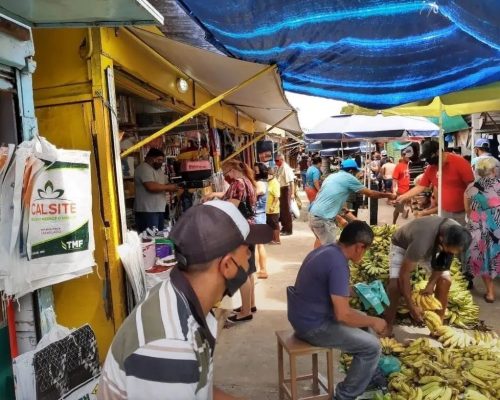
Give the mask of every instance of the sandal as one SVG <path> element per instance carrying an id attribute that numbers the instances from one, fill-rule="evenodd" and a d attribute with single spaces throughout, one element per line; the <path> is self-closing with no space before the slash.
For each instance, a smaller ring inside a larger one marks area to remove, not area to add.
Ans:
<path id="1" fill-rule="evenodd" d="M 260 279 L 267 279 L 268 277 L 268 273 L 262 272 L 258 272 L 257 274 L 257 278 Z"/>
<path id="2" fill-rule="evenodd" d="M 242 308 L 241 306 L 235 309 L 233 309 L 233 313 L 234 312 L 238 313 L 241 312 Z M 256 306 L 252 307 L 251 308 L 251 312 L 253 313 L 257 312 L 257 310 Z"/>
<path id="3" fill-rule="evenodd" d="M 485 293 L 483 296 L 483 297 L 485 301 L 485 302 L 490 303 L 490 304 L 495 302 L 495 301 L 494 297 L 493 299 L 489 299 Z"/>

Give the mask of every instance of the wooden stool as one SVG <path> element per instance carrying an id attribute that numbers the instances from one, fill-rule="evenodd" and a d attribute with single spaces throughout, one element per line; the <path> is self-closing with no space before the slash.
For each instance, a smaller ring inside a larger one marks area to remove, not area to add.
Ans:
<path id="1" fill-rule="evenodd" d="M 315 347 L 297 338 L 293 331 L 277 331 L 278 357 L 279 391 L 279 399 L 284 400 L 285 393 L 290 400 L 328 400 L 332 399 L 334 386 L 333 383 L 333 350 L 330 348 Z M 307 356 L 312 355 L 312 374 L 297 376 L 296 358 L 300 356 Z M 314 396 L 299 399 L 297 392 L 297 381 L 312 379 Z M 327 362 L 327 384 L 319 380 L 318 361 L 318 354 L 326 352 Z M 290 378 L 285 379 L 284 371 L 283 348 L 288 353 L 290 365 Z M 320 386 L 327 391 L 327 394 L 320 394 Z"/>

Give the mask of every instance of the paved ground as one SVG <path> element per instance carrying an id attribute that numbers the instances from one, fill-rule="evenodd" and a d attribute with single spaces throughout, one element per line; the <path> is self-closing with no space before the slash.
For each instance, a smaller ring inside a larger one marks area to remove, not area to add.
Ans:
<path id="1" fill-rule="evenodd" d="M 229 329 L 223 329 L 219 336 L 215 357 L 215 380 L 217 385 L 230 393 L 251 400 L 270 400 L 278 399 L 277 380 L 277 356 L 275 330 L 291 329 L 286 314 L 286 287 L 294 284 L 297 273 L 303 259 L 312 248 L 314 240 L 303 215 L 300 221 L 294 222 L 294 235 L 282 238 L 282 246 L 267 246 L 268 254 L 268 268 L 270 275 L 267 280 L 258 280 L 256 286 L 256 295 L 258 311 L 252 321 L 240 324 Z M 500 332 L 500 300 L 493 304 L 486 304 L 482 298 L 484 288 L 481 280 L 476 280 L 476 287 L 473 291 L 476 302 L 481 306 L 481 318 L 487 321 L 488 325 Z M 396 337 L 400 340 L 417 337 L 427 330 L 405 327 L 396 329 Z M 386 205 L 384 200 L 379 201 L 379 224 L 392 223 L 392 208 Z M 299 363 L 299 371 L 310 373 L 310 361 Z M 335 381 L 343 380 L 342 374 L 337 370 L 338 362 L 335 358 Z M 359 218 L 367 217 L 367 211 L 362 209 Z M 497 292 L 500 299 L 500 283 L 497 279 Z M 308 383 L 304 382 L 301 386 L 304 391 L 308 389 Z M 234 301 L 234 306 L 240 305 L 237 297 Z M 226 308 L 231 308 L 231 304 L 226 304 Z M 401 219 L 401 224 L 407 222 Z"/>

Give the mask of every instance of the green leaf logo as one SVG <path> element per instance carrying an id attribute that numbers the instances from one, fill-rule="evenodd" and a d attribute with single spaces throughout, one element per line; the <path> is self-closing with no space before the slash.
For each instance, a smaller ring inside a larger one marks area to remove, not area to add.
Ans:
<path id="1" fill-rule="evenodd" d="M 44 188 L 45 189 L 38 189 L 38 195 L 40 199 L 59 199 L 63 196 L 64 192 L 64 190 L 60 189 L 55 189 L 54 191 L 54 186 L 52 182 L 49 180 L 45 183 Z"/>

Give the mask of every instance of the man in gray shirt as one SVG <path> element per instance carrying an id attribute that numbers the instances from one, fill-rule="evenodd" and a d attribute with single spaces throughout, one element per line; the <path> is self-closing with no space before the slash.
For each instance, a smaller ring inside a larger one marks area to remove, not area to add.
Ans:
<path id="1" fill-rule="evenodd" d="M 448 301 L 448 295 L 451 284 L 451 277 L 449 269 L 454 255 L 460 255 L 468 249 L 471 241 L 471 236 L 467 229 L 451 219 L 437 216 L 429 216 L 414 220 L 398 229 L 393 235 L 390 253 L 390 278 L 387 290 L 390 300 L 390 305 L 385 314 L 385 318 L 388 324 L 388 328 L 391 332 L 401 295 L 404 297 L 412 318 L 418 321 L 422 321 L 422 310 L 413 303 L 412 297 L 411 274 L 418 264 L 426 269 L 430 276 L 428 286 L 422 291 L 426 294 L 434 294 L 444 307 L 438 313 L 443 318 Z"/>
<path id="2" fill-rule="evenodd" d="M 168 184 L 166 176 L 161 168 L 165 161 L 164 153 L 160 150 L 152 147 L 148 152 L 143 163 L 140 164 L 135 171 L 134 179 L 135 187 L 135 200 L 134 207 L 137 232 L 142 232 L 146 229 L 155 227 L 160 230 L 164 230 L 164 218 L 166 203 L 166 197 L 165 192 L 175 192 L 180 188 L 174 184 Z"/>

